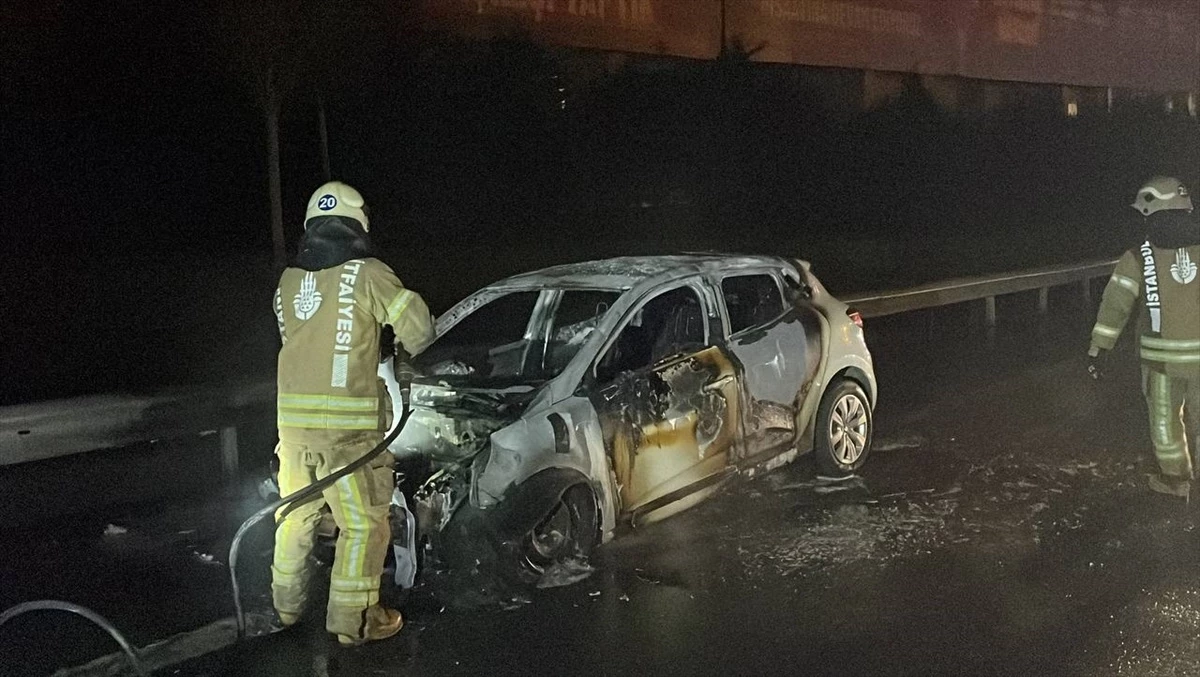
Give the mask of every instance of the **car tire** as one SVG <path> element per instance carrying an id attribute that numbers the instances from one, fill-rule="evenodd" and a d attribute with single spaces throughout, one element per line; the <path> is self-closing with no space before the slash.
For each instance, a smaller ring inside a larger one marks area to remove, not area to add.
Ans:
<path id="1" fill-rule="evenodd" d="M 598 542 L 598 508 L 592 492 L 586 485 L 578 484 L 566 489 L 560 498 L 534 528 L 527 532 L 522 540 L 522 562 L 527 573 L 538 576 L 556 564 L 572 558 L 588 558 Z"/>
<path id="2" fill-rule="evenodd" d="M 873 418 L 869 400 L 862 388 L 856 382 L 846 379 L 839 379 L 830 386 L 823 395 L 818 411 L 815 446 L 815 456 L 818 472 L 830 476 L 844 476 L 854 473 L 865 463 L 870 453 L 873 429 Z"/>

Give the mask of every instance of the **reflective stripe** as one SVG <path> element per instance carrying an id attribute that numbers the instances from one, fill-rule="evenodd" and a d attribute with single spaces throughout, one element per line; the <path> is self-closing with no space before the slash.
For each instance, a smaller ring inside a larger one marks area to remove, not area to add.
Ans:
<path id="1" fill-rule="evenodd" d="M 1189 350 L 1200 351 L 1200 339 L 1194 340 L 1185 340 L 1167 339 L 1143 336 L 1140 340 L 1143 347 L 1152 349 L 1167 350 Z"/>
<path id="2" fill-rule="evenodd" d="M 378 430 L 382 424 L 379 416 L 365 416 L 343 415 L 328 412 L 318 413 L 300 413 L 284 410 L 278 411 L 277 424 L 281 427 L 292 427 L 326 429 L 363 430 Z"/>
<path id="3" fill-rule="evenodd" d="M 283 310 L 281 291 L 279 287 L 277 287 L 274 298 L 274 309 L 277 319 L 278 329 L 282 342 L 286 344 L 287 340 Z"/>
<path id="4" fill-rule="evenodd" d="M 1111 277 L 1111 282 L 1112 282 L 1130 291 L 1136 296 L 1139 291 L 1138 283 L 1133 279 L 1114 273 Z"/>
<path id="5" fill-rule="evenodd" d="M 1177 422 L 1177 412 L 1172 412 L 1171 399 L 1171 379 L 1163 374 L 1152 372 L 1149 376 L 1150 380 L 1149 387 L 1151 396 L 1148 405 L 1150 417 L 1150 430 L 1156 453 L 1160 458 L 1164 456 L 1171 457 L 1171 453 L 1165 453 L 1177 448 L 1174 442 L 1174 432 L 1173 427 Z"/>
<path id="6" fill-rule="evenodd" d="M 415 294 L 407 289 L 400 291 L 394 299 L 389 304 L 387 310 L 387 323 L 394 326 L 408 306 Z"/>
<path id="7" fill-rule="evenodd" d="M 381 422 L 378 412 L 381 411 L 379 397 L 356 397 L 314 394 L 281 393 L 278 399 L 278 411 L 277 424 L 282 427 L 355 430 L 379 430 Z M 373 415 L 363 415 L 369 412 Z"/>
<path id="8" fill-rule="evenodd" d="M 345 592 L 362 591 L 368 592 L 378 590 L 380 586 L 380 579 L 377 577 L 332 575 L 330 579 L 330 589 Z"/>
<path id="9" fill-rule="evenodd" d="M 331 605 L 359 609 L 365 609 L 379 602 L 379 595 L 378 591 L 370 592 L 349 592 L 335 591 L 331 589 L 329 596 L 329 601 Z"/>
<path id="10" fill-rule="evenodd" d="M 1154 350 L 1144 347 L 1141 351 L 1141 357 L 1144 359 L 1158 362 L 1171 363 L 1195 363 L 1200 364 L 1200 353 L 1178 353 L 1166 351 Z"/>
<path id="11" fill-rule="evenodd" d="M 347 532 L 344 536 L 344 542 L 350 542 L 351 547 L 346 555 L 342 578 L 362 576 L 367 533 L 370 527 L 366 514 L 366 510 L 358 485 L 359 473 L 353 473 L 337 483 L 346 482 L 346 490 L 339 492 L 339 501 L 347 521 Z"/>
<path id="12" fill-rule="evenodd" d="M 284 393 L 279 395 L 278 404 L 280 408 L 324 410 L 329 411 L 377 411 L 380 406 L 379 397 L 356 397 L 314 394 L 292 394 Z"/>
<path id="13" fill-rule="evenodd" d="M 1093 328 L 1092 333 L 1098 335 L 1111 338 L 1116 338 L 1120 335 L 1120 330 L 1106 325 L 1096 324 Z"/>

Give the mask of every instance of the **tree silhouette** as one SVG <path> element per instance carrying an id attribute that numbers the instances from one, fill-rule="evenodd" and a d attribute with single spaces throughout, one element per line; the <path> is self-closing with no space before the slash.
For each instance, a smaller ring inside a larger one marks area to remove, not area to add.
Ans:
<path id="1" fill-rule="evenodd" d="M 316 102 L 319 109 L 322 163 L 327 179 L 329 172 L 328 144 L 325 117 L 325 92 L 349 59 L 349 52 L 354 49 L 354 33 L 372 25 L 370 4 L 349 7 L 329 0 L 299 3 L 282 0 L 258 0 L 252 3 L 232 3 L 221 7 L 216 22 L 235 73 L 262 112 L 265 132 L 273 253 L 276 266 L 283 267 L 286 262 L 286 238 L 282 221 L 282 173 L 280 165 L 280 114 L 284 106 L 299 99 Z"/>

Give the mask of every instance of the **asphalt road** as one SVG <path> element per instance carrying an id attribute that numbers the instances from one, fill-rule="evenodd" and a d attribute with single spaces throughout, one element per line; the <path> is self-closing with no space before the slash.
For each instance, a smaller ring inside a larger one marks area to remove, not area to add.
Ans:
<path id="1" fill-rule="evenodd" d="M 989 341 L 972 321 L 975 310 L 963 309 L 870 324 L 883 397 L 876 414 L 876 449 L 862 476 L 835 486 L 818 480 L 806 460 L 735 486 L 694 510 L 622 537 L 599 549 L 588 578 L 562 588 L 514 589 L 471 567 L 435 572 L 403 604 L 408 624 L 398 638 L 351 650 L 340 649 L 315 621 L 174 667 L 163 674 L 209 675 L 728 675 L 733 674 L 1200 675 L 1200 509 L 1147 493 L 1144 476 L 1154 469 L 1133 359 L 1113 363 L 1109 380 L 1093 383 L 1084 373 L 1087 318 L 1068 311 L 1044 327 L 1028 322 Z M 1 603 L 51 594 L 93 604 L 141 644 L 230 614 L 223 549 L 238 517 L 253 509 L 254 501 L 200 499 L 75 520 L 73 532 L 57 531 L 54 546 L 29 530 L 0 537 Z M 7 674 L 43 674 L 55 666 L 80 662 L 111 649 L 80 622 L 38 618 L 0 630 Z M 246 584 L 257 604 L 265 600 L 266 534 L 246 551 Z"/>

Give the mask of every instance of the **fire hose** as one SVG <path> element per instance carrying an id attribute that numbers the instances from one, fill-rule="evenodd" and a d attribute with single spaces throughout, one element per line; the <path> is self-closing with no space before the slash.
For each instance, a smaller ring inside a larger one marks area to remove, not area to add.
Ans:
<path id="1" fill-rule="evenodd" d="M 131 665 L 138 675 L 145 677 L 149 674 L 133 647 L 111 622 L 88 608 L 68 602 L 56 600 L 41 600 L 18 604 L 0 613 L 0 625 L 27 612 L 43 610 L 63 611 L 79 615 L 104 629 L 118 644 L 129 659 Z"/>
<path id="2" fill-rule="evenodd" d="M 357 460 L 300 490 L 279 499 L 257 511 L 241 524 L 234 536 L 230 546 L 228 561 L 237 628 L 237 642 L 246 639 L 246 618 L 242 603 L 236 568 L 242 539 L 249 530 L 264 518 L 287 506 L 281 516 L 314 497 L 343 478 L 364 467 L 387 450 L 403 430 L 411 411 L 405 406 L 400 420 L 378 445 Z M 104 629 L 117 643 L 128 658 L 131 665 L 138 675 L 145 676 L 149 674 L 135 649 L 113 624 L 97 613 L 83 606 L 59 600 L 40 600 L 18 604 L 0 613 L 0 626 L 16 617 L 32 611 L 47 610 L 70 612 L 79 615 Z"/>

